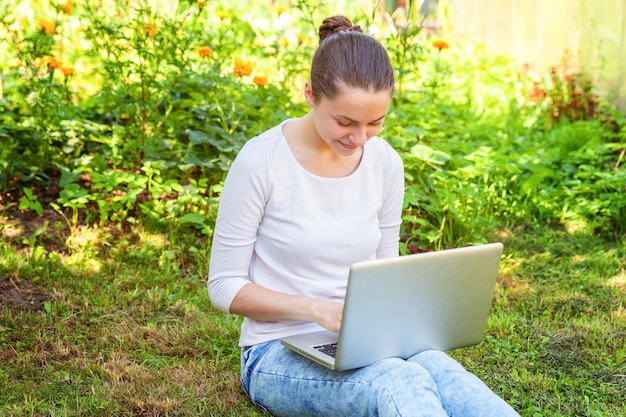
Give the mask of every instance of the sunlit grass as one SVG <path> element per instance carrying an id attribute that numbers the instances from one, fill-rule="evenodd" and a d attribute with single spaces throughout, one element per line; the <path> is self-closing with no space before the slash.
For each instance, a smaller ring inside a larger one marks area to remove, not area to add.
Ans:
<path id="1" fill-rule="evenodd" d="M 37 309 L 8 308 L 2 299 L 0 310 L 0 382 L 12 390 L 0 390 L 0 415 L 164 415 L 255 415 L 253 409 L 243 398 L 237 381 L 238 351 L 236 343 L 239 321 L 216 313 L 210 306 L 206 292 L 206 267 L 181 269 L 181 261 L 166 255 L 172 248 L 172 236 L 142 230 L 133 238 L 139 243 L 129 245 L 126 239 L 112 240 L 97 251 L 86 251 L 79 260 L 76 254 L 64 256 L 49 254 L 36 262 L 27 260 L 25 254 L 3 243 L 0 276 L 12 276 L 12 281 L 26 293 L 25 282 L 35 282 L 38 290 L 47 295 L 46 302 Z M 193 238 L 179 243 L 186 249 L 194 244 Z M 206 253 L 194 260 L 206 260 Z M 19 263 L 18 276 L 14 271 Z"/>
<path id="2" fill-rule="evenodd" d="M 626 381 L 624 377 L 626 369 L 626 324 L 622 318 L 626 293 L 613 284 L 621 274 L 624 266 L 625 250 L 623 243 L 607 241 L 587 234 L 572 234 L 543 228 L 510 235 L 504 240 L 506 253 L 484 342 L 479 346 L 454 353 L 464 362 L 469 362 L 472 368 L 513 404 L 525 416 L 607 416 L 622 415 L 626 410 Z"/>

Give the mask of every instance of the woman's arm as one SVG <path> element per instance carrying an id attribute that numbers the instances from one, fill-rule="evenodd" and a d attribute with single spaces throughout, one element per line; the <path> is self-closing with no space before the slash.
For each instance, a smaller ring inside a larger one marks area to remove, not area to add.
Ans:
<path id="1" fill-rule="evenodd" d="M 338 332 L 341 324 L 343 308 L 343 303 L 335 302 L 323 299 L 303 296 L 292 295 L 271 290 L 253 283 L 249 283 L 242 288 L 236 296 L 230 306 L 230 312 L 257 320 L 270 321 L 298 320 L 315 322 L 327 329 L 334 332 Z"/>
<path id="2" fill-rule="evenodd" d="M 343 304 L 322 299 L 293 295 L 275 291 L 251 282 L 248 276 L 259 226 L 264 216 L 268 197 L 267 182 L 267 161 L 262 147 L 253 143 L 245 146 L 235 160 L 227 176 L 221 197 L 213 240 L 210 263 L 208 287 L 209 295 L 214 306 L 223 311 L 262 321 L 307 321 L 314 322 L 332 331 L 338 331 L 341 323 Z"/>
<path id="3" fill-rule="evenodd" d="M 403 162 L 398 153 L 388 146 L 389 165 L 389 169 L 387 173 L 387 193 L 384 199 L 382 208 L 379 214 L 379 222 L 381 233 L 381 240 L 376 255 L 378 259 L 398 256 L 399 247 L 400 231 L 402 220 L 402 211 L 404 200 L 404 171 Z"/>

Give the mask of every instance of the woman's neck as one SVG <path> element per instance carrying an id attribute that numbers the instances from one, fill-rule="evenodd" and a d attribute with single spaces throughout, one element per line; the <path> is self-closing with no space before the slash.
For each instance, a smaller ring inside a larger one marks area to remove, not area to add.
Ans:
<path id="1" fill-rule="evenodd" d="M 333 178 L 345 177 L 354 172 L 358 166 L 362 157 L 363 149 L 348 157 L 340 155 L 331 148 L 318 133 L 311 113 L 307 113 L 306 115 L 283 126 L 283 132 L 292 153 L 301 166 L 308 171 L 318 176 Z"/>

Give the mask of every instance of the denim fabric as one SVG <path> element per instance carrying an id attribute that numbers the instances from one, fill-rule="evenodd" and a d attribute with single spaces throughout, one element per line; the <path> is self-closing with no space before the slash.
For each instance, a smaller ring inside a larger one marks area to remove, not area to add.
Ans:
<path id="1" fill-rule="evenodd" d="M 241 379 L 246 393 L 255 404 L 277 416 L 295 417 L 300 416 L 373 416 L 385 417 L 400 416 L 414 417 L 425 416 L 439 417 L 519 416 L 507 403 L 493 393 L 479 378 L 468 372 L 457 362 L 443 352 L 435 351 L 423 352 L 407 360 L 395 359 L 386 359 L 356 370 L 340 372 L 329 370 L 283 347 L 279 341 L 271 341 L 244 349 L 241 356 L 242 370 Z"/>

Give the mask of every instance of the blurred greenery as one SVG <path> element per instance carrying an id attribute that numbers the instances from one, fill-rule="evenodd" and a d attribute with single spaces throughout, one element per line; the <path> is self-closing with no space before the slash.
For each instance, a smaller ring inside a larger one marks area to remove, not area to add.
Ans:
<path id="1" fill-rule="evenodd" d="M 139 1 L 104 0 L 100 3 L 9 2 L 5 4 L 0 32 L 5 40 L 2 50 L 1 138 L 2 142 L 0 183 L 5 207 L 20 199 L 22 209 L 39 209 L 33 195 L 55 183 L 61 190 L 51 205 L 74 227 L 85 210 L 87 223 L 123 227 L 146 218 L 188 222 L 208 236 L 221 181 L 237 151 L 247 139 L 288 117 L 298 117 L 307 109 L 299 96 L 315 46 L 315 22 L 332 12 L 330 5 L 298 1 L 290 7 L 244 4 L 229 6 L 207 2 L 164 3 Z M 473 43 L 453 45 L 422 27 L 422 19 L 412 8 L 406 13 L 383 14 L 378 6 L 365 7 L 357 1 L 352 18 L 387 47 L 397 74 L 398 88 L 383 134 L 405 158 L 407 175 L 405 252 L 456 246 L 464 243 L 485 241 L 495 224 L 546 222 L 620 236 L 625 232 L 626 214 L 624 118 L 595 95 L 587 78 L 566 66 L 552 70 L 541 83 L 518 72 L 508 58 L 491 55 Z"/>

